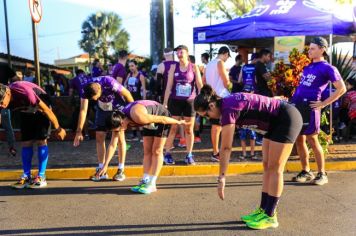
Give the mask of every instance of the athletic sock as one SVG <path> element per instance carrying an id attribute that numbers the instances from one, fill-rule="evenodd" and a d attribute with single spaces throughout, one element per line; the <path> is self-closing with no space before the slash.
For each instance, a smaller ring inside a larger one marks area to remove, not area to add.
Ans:
<path id="1" fill-rule="evenodd" d="M 122 169 L 120 170 L 124 171 L 124 168 L 125 164 L 123 163 L 119 163 L 118 165 L 118 169 Z"/>
<path id="2" fill-rule="evenodd" d="M 266 206 L 267 200 L 269 195 L 265 192 L 262 192 L 261 199 L 260 208 L 264 210 L 266 210 Z"/>
<path id="3" fill-rule="evenodd" d="M 192 152 L 189 152 L 187 155 L 187 157 L 192 157 L 193 156 Z"/>
<path id="4" fill-rule="evenodd" d="M 154 186 L 156 186 L 156 181 L 158 177 L 159 176 L 151 176 L 150 180 L 150 184 Z"/>
<path id="5" fill-rule="evenodd" d="M 142 178 L 145 183 L 149 182 L 150 180 L 150 175 L 145 173 L 144 172 L 143 178 Z"/>
<path id="6" fill-rule="evenodd" d="M 45 175 L 48 159 L 48 146 L 46 145 L 42 146 L 38 146 L 38 154 L 39 170 L 38 175 L 43 178 L 45 177 Z"/>
<path id="7" fill-rule="evenodd" d="M 275 214 L 275 211 L 277 207 L 280 197 L 276 197 L 268 195 L 268 199 L 267 201 L 265 213 L 269 216 L 271 217 L 272 216 Z"/>
<path id="8" fill-rule="evenodd" d="M 30 147 L 22 147 L 22 153 L 21 151 L 22 160 L 24 175 L 25 176 L 29 178 L 31 177 L 31 168 L 33 152 L 33 148 L 32 146 Z"/>
<path id="9" fill-rule="evenodd" d="M 101 168 L 99 169 L 103 168 L 104 164 L 103 163 L 99 163 L 98 166 L 98 168 Z"/>

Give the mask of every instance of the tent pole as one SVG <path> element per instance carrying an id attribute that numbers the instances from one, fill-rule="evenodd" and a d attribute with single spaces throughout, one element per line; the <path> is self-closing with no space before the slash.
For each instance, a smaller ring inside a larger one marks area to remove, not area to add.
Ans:
<path id="1" fill-rule="evenodd" d="M 332 136 L 333 134 L 332 130 L 333 124 L 333 113 L 332 104 L 331 102 L 329 109 L 330 109 L 329 126 L 330 140 L 332 140 Z M 332 60 L 333 44 L 333 40 L 332 36 L 334 35 L 330 34 L 329 37 L 330 48 L 329 61 L 332 66 L 333 61 Z M 329 97 L 331 96 L 332 90 L 332 84 L 330 81 L 329 86 Z"/>

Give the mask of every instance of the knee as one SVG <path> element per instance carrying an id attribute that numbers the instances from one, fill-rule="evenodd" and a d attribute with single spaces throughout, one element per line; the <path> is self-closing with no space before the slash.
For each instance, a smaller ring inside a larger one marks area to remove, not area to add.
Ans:
<path id="1" fill-rule="evenodd" d="M 152 156 L 158 157 L 162 155 L 163 155 L 163 149 L 159 148 L 155 148 L 157 149 L 152 150 Z"/>
<path id="2" fill-rule="evenodd" d="M 43 146 L 47 145 L 47 141 L 45 140 L 37 140 L 37 145 L 39 146 Z"/>
<path id="3" fill-rule="evenodd" d="M 96 143 L 99 144 L 103 143 L 105 140 L 105 135 L 96 135 Z"/>
<path id="4" fill-rule="evenodd" d="M 268 163 L 268 167 L 267 168 L 270 174 L 279 174 L 277 175 L 283 174 L 284 167 L 283 169 L 280 164 L 277 162 L 271 162 L 273 163 Z"/>
<path id="5" fill-rule="evenodd" d="M 170 132 L 174 134 L 177 132 L 177 125 L 171 125 Z"/>
<path id="6" fill-rule="evenodd" d="M 185 133 L 188 135 L 192 135 L 193 131 L 193 127 L 189 126 L 185 126 Z"/>

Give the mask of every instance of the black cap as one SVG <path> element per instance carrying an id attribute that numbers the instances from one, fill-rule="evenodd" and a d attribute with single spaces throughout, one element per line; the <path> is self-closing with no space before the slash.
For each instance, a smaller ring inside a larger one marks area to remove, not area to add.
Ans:
<path id="1" fill-rule="evenodd" d="M 222 54 L 228 53 L 229 57 L 231 57 L 229 48 L 225 46 L 224 46 L 220 47 L 220 48 L 218 52 L 219 55 Z"/>
<path id="2" fill-rule="evenodd" d="M 326 39 L 322 37 L 316 37 L 312 39 L 311 42 L 312 43 L 318 45 L 318 46 L 328 48 L 328 43 Z"/>
<path id="3" fill-rule="evenodd" d="M 183 49 L 187 51 L 188 53 L 188 47 L 184 45 L 181 45 L 177 46 L 175 49 L 174 47 L 174 51 L 176 51 L 180 49 Z"/>
<path id="4" fill-rule="evenodd" d="M 325 48 L 325 52 L 324 50 L 323 55 L 324 57 L 329 55 L 327 54 L 326 50 L 328 47 L 328 43 L 326 39 L 322 37 L 316 37 L 312 39 L 311 42 L 312 43 L 318 45 L 320 47 Z"/>

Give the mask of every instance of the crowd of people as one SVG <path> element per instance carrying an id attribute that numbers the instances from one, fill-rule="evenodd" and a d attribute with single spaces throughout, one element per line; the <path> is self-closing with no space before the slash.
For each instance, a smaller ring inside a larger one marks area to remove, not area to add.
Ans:
<path id="1" fill-rule="evenodd" d="M 150 79 L 139 69 L 136 61 L 127 59 L 128 53 L 124 49 L 118 53 L 118 61 L 114 66 L 105 71 L 97 59 L 89 76 L 80 69 L 69 83 L 69 95 L 78 95 L 78 119 L 73 146 L 78 147 L 85 137 L 87 115 L 91 107 L 95 107 L 95 124 L 98 167 L 90 179 L 96 181 L 109 179 L 107 169 L 118 147 L 118 172 L 111 178 L 116 181 L 125 180 L 126 138 L 128 131 L 132 132 L 132 139 L 138 140 L 142 138 L 144 154 L 143 159 L 143 175 L 138 185 L 132 187 L 131 191 L 144 194 L 149 194 L 157 191 L 156 182 L 163 164 L 174 165 L 175 161 L 171 152 L 176 137 L 180 137 L 179 146 L 186 148 L 185 164 L 195 166 L 194 151 L 194 143 L 201 141 L 200 134 L 204 119 L 208 119 L 211 125 L 212 160 L 220 163 L 218 182 L 218 194 L 221 199 L 225 198 L 226 175 L 236 130 L 241 140 L 242 152 L 239 158 L 243 160 L 247 158 L 256 159 L 255 143 L 262 142 L 262 157 L 264 170 L 260 206 L 249 214 L 241 217 L 248 227 L 255 229 L 278 228 L 276 209 L 283 190 L 283 173 L 285 165 L 295 143 L 303 169 L 292 180 L 299 182 L 311 182 L 317 185 L 322 185 L 328 182 L 324 155 L 317 137 L 320 130 L 320 110 L 340 98 L 348 90 L 345 99 L 344 106 L 348 111 L 344 117 L 344 122 L 355 120 L 356 112 L 356 79 L 349 79 L 345 84 L 338 71 L 324 59 L 328 46 L 325 38 L 317 37 L 310 42 L 309 56 L 313 63 L 304 68 L 301 81 L 290 101 L 282 97 L 274 97 L 267 84 L 271 77 L 267 65 L 272 59 L 272 52 L 264 48 L 251 56 L 249 63 L 243 65 L 243 58 L 238 54 L 235 59 L 235 65 L 227 72 L 226 61 L 231 57 L 229 48 L 224 46 L 219 49 L 216 57 L 210 61 L 209 53 L 200 55 L 204 66 L 196 66 L 194 57 L 189 55 L 188 47 L 184 45 L 164 49 L 163 60 L 158 66 L 152 67 L 154 76 Z M 47 145 L 51 123 L 58 138 L 63 140 L 66 133 L 51 110 L 50 96 L 42 88 L 28 81 L 16 81 L 16 75 L 6 71 L 6 79 L 2 79 L 0 86 L 0 103 L 3 127 L 10 125 L 10 110 L 17 110 L 21 112 L 22 157 L 23 173 L 21 177 L 12 187 L 16 188 L 41 188 L 47 185 L 45 174 L 49 153 Z M 33 153 L 33 146 L 36 142 L 38 146 L 39 172 L 35 179 L 31 175 L 31 164 Z M 307 142 L 314 153 L 318 168 L 316 177 L 310 169 Z M 333 85 L 335 91 L 323 101 L 320 96 L 330 81 Z M 13 145 L 14 139 L 8 134 L 9 150 L 16 152 Z M 105 140 L 108 132 L 112 133 L 110 143 L 107 147 Z M 250 155 L 247 155 L 246 144 L 248 138 L 250 142 Z"/>

